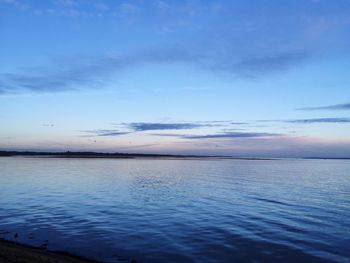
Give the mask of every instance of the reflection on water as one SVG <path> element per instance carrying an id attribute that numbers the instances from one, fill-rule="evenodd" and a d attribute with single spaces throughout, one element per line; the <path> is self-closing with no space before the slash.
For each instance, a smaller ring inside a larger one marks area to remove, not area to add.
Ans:
<path id="1" fill-rule="evenodd" d="M 350 160 L 274 160 L 270 161 L 236 160 L 190 160 L 68 159 L 0 157 L 0 237 L 11 239 L 18 233 L 17 241 L 58 250 L 62 250 L 110 262 L 115 262 L 134 259 L 146 262 L 231 262 L 235 261 L 304 262 L 326 261 L 349 262 L 350 252 Z"/>

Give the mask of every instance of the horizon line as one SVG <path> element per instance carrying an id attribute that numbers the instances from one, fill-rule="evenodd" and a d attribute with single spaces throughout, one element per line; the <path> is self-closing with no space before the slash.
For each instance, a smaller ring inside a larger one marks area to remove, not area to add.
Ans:
<path id="1" fill-rule="evenodd" d="M 83 151 L 33 151 L 25 150 L 21 151 L 7 150 L 0 150 L 0 157 L 23 156 L 50 156 L 53 158 L 67 157 L 68 158 L 129 158 L 146 157 L 153 158 L 157 157 L 186 158 L 224 158 L 231 159 L 254 160 L 268 160 L 291 159 L 309 159 L 350 160 L 350 157 L 327 157 L 313 156 L 291 157 L 272 157 L 254 156 L 256 157 L 248 156 L 218 155 L 209 155 L 187 154 L 172 154 L 150 153 L 141 153 L 109 152 Z"/>

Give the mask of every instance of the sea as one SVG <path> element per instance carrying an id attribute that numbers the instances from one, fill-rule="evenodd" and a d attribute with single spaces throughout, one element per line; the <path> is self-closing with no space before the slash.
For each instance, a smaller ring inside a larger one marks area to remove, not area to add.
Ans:
<path id="1" fill-rule="evenodd" d="M 80 158 L 7 157 L 0 157 L 0 238 L 56 251 L 63 251 L 104 262 L 314 262 L 350 262 L 350 160 L 275 159 L 271 160 L 247 160 L 216 158 L 199 159 L 143 158 L 128 159 Z"/>

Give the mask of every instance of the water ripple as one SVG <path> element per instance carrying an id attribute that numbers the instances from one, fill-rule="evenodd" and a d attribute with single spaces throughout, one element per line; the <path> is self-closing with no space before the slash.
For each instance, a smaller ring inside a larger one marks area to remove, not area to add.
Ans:
<path id="1" fill-rule="evenodd" d="M 19 233 L 18 241 L 51 249 L 64 250 L 108 262 L 124 262 L 134 259 L 146 262 L 308 262 L 349 262 L 350 254 L 350 162 L 333 160 L 280 160 L 276 161 L 220 160 L 211 161 L 179 160 L 46 159 L 36 158 L 0 158 L 0 237 L 12 240 L 15 233 Z"/>

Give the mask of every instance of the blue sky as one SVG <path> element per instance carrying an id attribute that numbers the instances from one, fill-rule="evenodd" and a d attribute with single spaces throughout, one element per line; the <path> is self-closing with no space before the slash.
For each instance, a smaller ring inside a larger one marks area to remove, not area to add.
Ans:
<path id="1" fill-rule="evenodd" d="M 258 1 L 150 0 L 119 1 L 115 0 L 50 0 L 44 1 L 0 0 L 0 149 L 29 150 L 82 150 L 157 153 L 218 154 L 241 156 L 271 156 L 294 157 L 309 156 L 350 157 L 350 2 L 346 0 L 287 0 L 283 1 L 263 0 Z"/>

